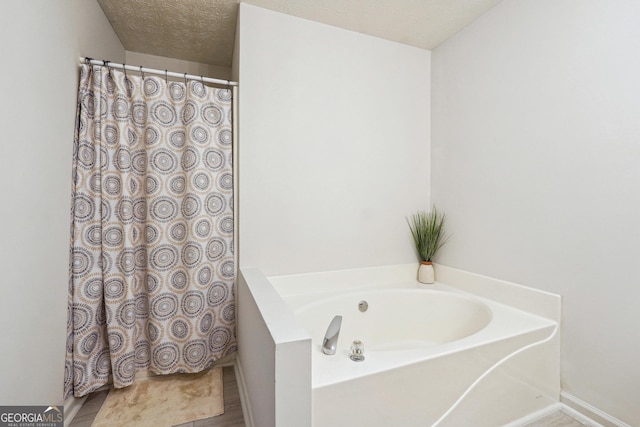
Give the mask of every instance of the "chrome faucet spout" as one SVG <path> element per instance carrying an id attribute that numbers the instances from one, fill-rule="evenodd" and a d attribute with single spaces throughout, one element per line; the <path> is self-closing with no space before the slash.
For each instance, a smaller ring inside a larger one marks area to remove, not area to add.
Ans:
<path id="1" fill-rule="evenodd" d="M 342 316 L 336 315 L 331 322 L 328 327 L 323 340 L 322 348 L 322 352 L 327 355 L 331 355 L 335 354 L 341 326 Z"/>

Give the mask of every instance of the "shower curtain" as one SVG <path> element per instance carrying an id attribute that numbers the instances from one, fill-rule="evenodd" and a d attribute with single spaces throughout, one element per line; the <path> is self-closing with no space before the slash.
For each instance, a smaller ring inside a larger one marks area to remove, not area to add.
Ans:
<path id="1" fill-rule="evenodd" d="M 83 396 L 107 383 L 111 374 L 116 389 L 132 384 L 137 371 L 146 370 L 159 374 L 200 372 L 211 366 L 214 361 L 236 350 L 235 329 L 233 234 L 234 228 L 232 159 L 231 90 L 207 87 L 200 81 L 171 82 L 154 76 L 134 75 L 109 67 L 85 65 L 81 67 L 74 148 L 67 338 L 67 354 L 65 368 L 65 396 Z"/>

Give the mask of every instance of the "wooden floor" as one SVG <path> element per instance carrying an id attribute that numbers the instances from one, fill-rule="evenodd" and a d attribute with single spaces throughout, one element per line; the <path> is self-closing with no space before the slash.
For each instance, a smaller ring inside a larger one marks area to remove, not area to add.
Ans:
<path id="1" fill-rule="evenodd" d="M 224 413 L 218 416 L 192 422 L 182 424 L 174 427 L 243 427 L 245 426 L 238 388 L 233 367 L 223 367 L 223 384 L 224 406 Z M 68 427 L 90 427 L 104 401 L 108 395 L 108 390 L 93 393 L 89 396 L 79 411 Z"/>

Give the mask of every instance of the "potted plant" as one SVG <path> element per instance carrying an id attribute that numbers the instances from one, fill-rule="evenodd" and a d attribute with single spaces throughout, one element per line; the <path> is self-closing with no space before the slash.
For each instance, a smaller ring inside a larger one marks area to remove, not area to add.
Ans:
<path id="1" fill-rule="evenodd" d="M 435 282 L 435 277 L 432 262 L 435 255 L 440 248 L 446 241 L 448 237 L 444 234 L 445 214 L 437 210 L 435 206 L 429 211 L 419 211 L 410 216 L 407 220 L 413 238 L 417 253 L 421 262 L 418 272 L 418 281 L 422 283 L 431 284 Z"/>

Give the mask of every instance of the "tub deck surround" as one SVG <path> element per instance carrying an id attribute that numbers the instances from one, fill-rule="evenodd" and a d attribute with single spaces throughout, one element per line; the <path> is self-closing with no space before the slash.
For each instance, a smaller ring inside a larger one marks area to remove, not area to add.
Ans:
<path id="1" fill-rule="evenodd" d="M 311 382 L 311 340 L 282 299 L 260 271 L 255 268 L 241 267 L 237 282 L 237 310 L 238 314 L 237 331 L 238 346 L 242 349 L 237 356 L 236 362 L 239 372 L 241 394 L 243 405 L 246 409 L 245 422 L 248 426 L 262 427 L 311 426 L 312 387 Z"/>
<path id="2" fill-rule="evenodd" d="M 561 299 L 559 295 L 510 282 L 468 272 L 439 264 L 434 265 L 438 282 L 447 284 L 449 287 L 482 297 L 540 316 L 559 322 L 561 318 Z"/>
<path id="3" fill-rule="evenodd" d="M 492 426 L 505 424 L 558 402 L 559 392 L 559 342 L 560 298 L 556 295 L 443 266 L 436 266 L 437 284 L 420 286 L 416 281 L 417 264 L 409 264 L 362 269 L 268 277 L 269 281 L 311 337 L 312 380 L 312 426 L 317 427 L 332 425 L 426 425 L 449 426 L 461 425 Z M 336 355 L 322 355 L 320 348 L 325 329 L 335 314 L 344 316 Z M 366 361 L 355 363 L 348 358 L 351 342 L 357 338 L 364 342 Z M 358 310 L 360 300 L 368 301 L 369 309 L 363 313 Z"/>
<path id="4" fill-rule="evenodd" d="M 272 276 L 266 277 L 289 306 L 296 307 L 308 302 L 312 302 L 323 296 L 333 295 L 346 289 L 353 290 L 421 288 L 426 289 L 441 288 L 461 291 L 478 296 L 552 320 L 560 322 L 561 296 L 514 283 L 481 275 L 434 263 L 433 264 L 436 274 L 436 283 L 432 285 L 417 282 L 418 263 L 395 265 L 356 269 Z"/>
<path id="5" fill-rule="evenodd" d="M 444 285 L 439 284 L 429 289 L 363 290 L 314 302 L 294 309 L 294 314 L 312 338 L 312 384 L 314 388 L 322 387 L 437 358 L 503 340 L 526 336 L 527 340 L 513 340 L 517 347 L 504 346 L 504 351 L 496 351 L 493 357 L 483 356 L 486 361 L 497 362 L 524 343 L 539 341 L 549 337 L 554 333 L 557 322 L 511 308 L 489 300 L 477 298 L 454 291 Z M 333 317 L 332 313 L 343 315 L 343 321 L 335 357 L 330 357 L 320 352 L 324 330 Z M 349 358 L 351 343 L 357 339 L 364 343 L 366 363 L 354 364 Z M 362 314 L 358 309 L 359 300 L 366 300 L 369 304 L 369 310 Z"/>

